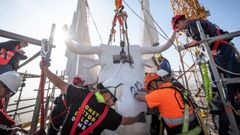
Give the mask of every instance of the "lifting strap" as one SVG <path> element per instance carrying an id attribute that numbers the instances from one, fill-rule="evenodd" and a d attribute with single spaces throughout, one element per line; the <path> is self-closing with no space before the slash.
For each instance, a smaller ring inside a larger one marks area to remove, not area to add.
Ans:
<path id="1" fill-rule="evenodd" d="M 74 135 L 78 124 L 83 113 L 85 107 L 88 102 L 92 96 L 93 94 L 94 93 L 90 92 L 89 93 L 85 98 L 83 102 L 78 111 L 78 114 L 75 120 L 71 130 L 70 135 Z M 90 133 L 92 131 L 100 124 L 107 114 L 109 109 L 108 105 L 107 107 L 106 105 L 104 111 L 101 115 L 96 122 L 89 127 L 81 133 L 78 135 L 86 135 Z"/>
<path id="2" fill-rule="evenodd" d="M 41 115 L 40 120 L 40 130 L 45 128 L 45 119 L 44 114 L 45 116 L 44 101 L 44 91 L 45 83 L 44 81 L 45 75 L 43 70 L 41 70 L 40 83 L 40 117 Z M 42 62 L 44 62 L 44 58 L 42 56 Z"/>

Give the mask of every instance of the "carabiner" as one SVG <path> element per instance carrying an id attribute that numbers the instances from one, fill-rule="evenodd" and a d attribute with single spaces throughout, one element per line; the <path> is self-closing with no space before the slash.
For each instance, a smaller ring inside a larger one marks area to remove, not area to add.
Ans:
<path id="1" fill-rule="evenodd" d="M 41 47 L 42 45 L 41 52 L 42 53 L 40 53 L 43 58 L 44 56 L 44 59 L 47 55 L 49 51 L 49 44 L 47 39 L 42 39 L 41 42 Z"/>

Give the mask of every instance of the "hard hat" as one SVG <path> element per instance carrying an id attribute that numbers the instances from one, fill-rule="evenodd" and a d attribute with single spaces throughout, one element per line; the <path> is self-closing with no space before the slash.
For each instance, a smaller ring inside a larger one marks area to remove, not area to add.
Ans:
<path id="1" fill-rule="evenodd" d="M 176 16 L 172 17 L 171 23 L 172 25 L 172 29 L 174 30 L 178 29 L 177 28 L 175 25 L 178 20 L 183 17 L 185 18 L 185 15 L 174 15 Z"/>
<path id="2" fill-rule="evenodd" d="M 13 71 L 8 71 L 10 72 L 6 72 L 0 75 L 0 81 L 1 81 L 8 87 L 11 92 L 15 94 L 20 86 L 22 85 L 22 79 L 21 77 L 17 72 Z"/>
<path id="3" fill-rule="evenodd" d="M 163 59 L 160 63 L 160 67 L 158 71 L 157 70 L 157 74 L 161 77 L 163 77 L 171 73 L 171 68 L 170 64 L 167 59 Z"/>
<path id="4" fill-rule="evenodd" d="M 103 93 L 108 92 L 110 93 L 113 98 L 113 102 L 116 102 L 118 100 L 116 96 L 106 87 L 101 83 L 98 83 L 97 86 L 96 86 L 99 91 Z"/>
<path id="5" fill-rule="evenodd" d="M 149 90 L 149 86 L 150 82 L 153 82 L 151 81 L 159 79 L 159 75 L 155 73 L 150 73 L 146 74 L 146 75 L 144 79 L 144 86 L 146 90 Z"/>
<path id="6" fill-rule="evenodd" d="M 83 80 L 78 76 L 76 76 L 77 77 L 74 77 L 72 82 L 75 86 L 76 85 L 80 83 L 83 83 L 85 81 Z"/>

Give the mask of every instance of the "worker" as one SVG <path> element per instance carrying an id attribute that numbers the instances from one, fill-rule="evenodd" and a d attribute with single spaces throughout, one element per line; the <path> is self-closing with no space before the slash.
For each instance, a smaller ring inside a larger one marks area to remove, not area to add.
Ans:
<path id="1" fill-rule="evenodd" d="M 178 87 L 174 87 L 172 83 L 168 82 L 164 82 L 162 77 L 161 77 L 156 73 L 151 73 L 147 74 L 144 80 L 144 84 L 146 92 L 147 91 L 152 91 L 151 93 L 145 94 L 144 94 L 138 89 L 133 90 L 132 93 L 135 99 L 144 102 L 146 102 L 148 107 L 151 108 L 157 107 L 164 121 L 167 131 L 168 135 L 172 135 L 189 132 L 194 132 L 194 134 L 198 135 L 201 131 L 201 127 L 200 127 L 195 115 L 193 111 L 192 105 L 190 103 L 187 99 L 183 97 L 181 91 L 176 88 Z M 188 132 L 186 129 L 182 130 L 183 126 L 184 125 L 184 127 L 187 125 L 189 129 Z M 189 123 L 187 124 L 183 124 L 185 120 L 189 119 Z M 184 117 L 185 113 L 185 112 L 189 114 L 187 117 Z M 187 108 L 186 105 L 187 103 L 189 107 L 189 109 L 184 109 Z"/>
<path id="2" fill-rule="evenodd" d="M 161 66 L 161 62 L 166 62 L 169 64 L 166 66 L 170 66 L 169 62 L 166 58 L 161 55 L 163 54 L 158 53 L 156 54 L 152 57 L 152 59 L 154 63 L 157 68 L 158 71 L 161 67 L 159 66 Z"/>
<path id="3" fill-rule="evenodd" d="M 83 79 L 79 76 L 75 76 L 73 79 L 73 83 L 72 81 L 73 85 L 80 86 L 80 87 L 84 86 L 84 82 L 86 81 L 82 80 Z"/>
<path id="4" fill-rule="evenodd" d="M 22 85 L 22 80 L 20 75 L 14 71 L 9 71 L 0 75 L 0 98 L 9 97 L 15 94 L 20 86 Z M 3 105 L 0 109 L 0 125 L 1 127 L 10 128 L 16 125 L 13 119 L 7 114 L 3 108 L 4 104 L 3 102 L 2 106 Z M 0 133 L 6 135 L 11 134 L 12 130 L 5 130 L 1 128 L 0 129 Z"/>
<path id="5" fill-rule="evenodd" d="M 61 126 L 63 123 L 64 119 L 66 116 L 67 112 L 69 108 L 68 109 L 68 104 L 66 100 L 66 94 L 63 93 L 59 95 L 61 96 L 56 97 L 56 98 L 54 102 L 55 105 L 54 108 L 51 113 L 49 118 L 50 120 L 50 124 L 48 130 L 48 134 L 51 135 L 57 135 Z M 84 84 L 85 80 L 81 79 L 82 78 L 78 75 L 74 77 L 72 81 L 72 84 L 79 87 L 83 87 L 87 88 L 87 86 L 84 86 Z"/>
<path id="6" fill-rule="evenodd" d="M 231 78 L 240 77 L 238 74 L 240 73 L 240 61 L 237 59 L 240 58 L 240 55 L 236 48 L 231 42 L 232 38 L 225 40 L 220 40 L 216 41 L 210 45 L 211 52 L 214 60 L 217 66 L 223 69 L 218 68 L 218 72 L 223 74 L 225 78 Z M 187 34 L 185 35 L 192 37 L 193 40 L 194 41 L 188 44 L 177 46 L 177 50 L 180 51 L 191 47 L 198 46 L 200 45 L 199 41 L 201 41 L 200 33 L 199 33 L 196 22 L 199 21 L 202 27 L 205 34 L 210 37 L 218 36 L 229 32 L 224 31 L 214 24 L 206 20 L 197 19 L 193 20 L 185 19 L 187 18 L 183 15 L 177 15 L 173 17 L 171 22 L 174 30 L 178 30 Z M 237 98 L 240 92 L 240 83 L 237 83 L 233 84 L 226 84 L 228 92 L 226 92 L 228 95 L 230 101 L 234 108 L 237 110 L 239 109 L 240 98 Z M 228 131 L 223 129 L 228 128 L 228 126 L 225 126 L 227 122 L 226 119 L 225 120 L 221 122 L 219 130 L 220 135 L 221 134 L 229 134 L 226 132 L 221 131 L 221 130 Z M 212 77 L 213 82 L 215 81 L 214 77 Z M 220 116 L 220 119 L 224 117 L 225 116 Z M 212 74 L 211 68 L 210 70 L 211 74 Z M 224 109 L 221 111 L 224 112 Z M 226 72 L 229 71 L 231 72 Z"/>
<path id="7" fill-rule="evenodd" d="M 152 57 L 153 61 L 156 66 L 158 71 L 157 70 L 158 75 L 162 78 L 164 82 L 170 82 L 174 85 L 180 89 L 184 88 L 184 86 L 177 80 L 172 77 L 172 73 L 171 66 L 168 60 L 159 53 L 157 53 Z M 151 113 L 151 122 L 150 131 L 152 135 L 158 134 L 159 135 L 159 133 L 163 134 L 163 122 L 160 114 L 157 108 L 152 108 L 154 109 L 149 109 Z M 150 93 L 152 91 L 147 91 L 147 93 Z"/>
<path id="8" fill-rule="evenodd" d="M 177 80 L 174 78 L 173 78 L 171 66 L 169 62 L 166 58 L 161 55 L 157 57 L 158 61 L 154 61 L 156 62 L 157 70 L 158 68 L 157 74 L 162 78 L 164 82 L 171 82 L 172 84 L 180 89 L 185 89 L 183 85 Z"/>
<path id="9" fill-rule="evenodd" d="M 101 97 L 97 96 L 89 90 L 85 88 L 79 87 L 75 87 L 74 85 L 70 85 L 66 83 L 54 74 L 41 62 L 40 67 L 44 72 L 51 82 L 57 86 L 63 93 L 67 94 L 66 100 L 70 109 L 62 128 L 61 134 L 65 135 L 82 134 L 99 134 L 105 129 L 116 130 L 120 124 L 125 125 L 132 124 L 136 122 L 146 122 L 145 116 L 143 112 L 139 113 L 136 117 L 126 117 L 122 116 L 113 110 L 110 106 L 114 105 L 116 101 L 115 96 L 107 89 L 100 90 Z M 103 99 L 104 103 L 101 102 Z"/>
<path id="10" fill-rule="evenodd" d="M 49 127 L 48 130 L 48 134 L 51 135 L 57 135 L 60 129 L 61 125 L 62 125 L 67 113 L 69 105 L 68 104 L 66 100 L 66 94 L 62 93 L 54 100 L 54 107 L 49 117 L 50 121 Z M 84 80 L 81 79 L 80 76 L 75 76 L 73 79 L 72 84 L 79 87 L 83 87 L 84 83 Z"/>
<path id="11" fill-rule="evenodd" d="M 9 40 L 11 41 L 8 41 L 0 43 L 0 74 L 1 74 L 5 72 L 14 70 L 16 71 L 18 70 L 19 62 L 20 60 L 24 60 L 27 59 L 27 56 L 23 54 L 26 53 L 21 49 L 29 44 L 25 43 L 27 42 L 21 41 Z"/>

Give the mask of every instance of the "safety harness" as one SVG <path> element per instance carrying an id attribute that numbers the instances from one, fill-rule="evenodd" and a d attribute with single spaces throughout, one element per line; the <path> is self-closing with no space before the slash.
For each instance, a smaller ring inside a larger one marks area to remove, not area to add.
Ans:
<path id="1" fill-rule="evenodd" d="M 190 115 L 189 114 L 189 96 L 187 90 L 181 89 L 181 90 L 175 86 L 171 85 L 172 86 L 165 86 L 160 89 L 169 88 L 171 88 L 175 90 L 180 93 L 182 100 L 183 98 L 184 108 L 184 115 L 182 127 L 182 133 L 178 135 L 196 135 L 200 133 L 201 131 L 201 127 L 199 126 L 197 126 L 193 129 L 189 131 L 189 121 L 191 121 L 195 119 L 194 114 Z M 182 121 L 181 117 L 180 119 L 177 119 L 177 121 L 182 122 Z M 181 106 L 179 102 L 178 101 L 177 99 L 178 104 L 179 104 L 180 109 L 181 107 Z M 176 92 L 174 95 L 177 100 L 176 94 Z M 166 120 L 166 118 L 163 119 Z"/>
<path id="2" fill-rule="evenodd" d="M 49 118 L 53 125 L 54 128 L 54 124 L 52 123 L 59 123 L 55 120 L 58 118 L 65 114 L 66 114 L 67 110 L 68 112 L 68 107 L 67 102 L 64 95 L 61 95 L 61 101 L 63 102 L 64 106 L 64 111 L 63 111 L 57 115 L 55 116 L 51 116 L 51 114 Z M 57 128 L 56 130 L 58 130 Z"/>
<path id="3" fill-rule="evenodd" d="M 92 96 L 94 94 L 91 92 L 89 92 L 87 96 L 85 98 L 78 111 L 78 114 L 75 120 L 71 130 L 70 135 L 74 135 L 79 122 L 83 113 L 85 107 L 88 102 Z M 78 135 L 86 135 L 93 131 L 103 120 L 106 116 L 109 110 L 109 107 L 107 106 L 105 106 L 105 108 L 103 112 L 96 122 L 94 123 Z"/>
<path id="4" fill-rule="evenodd" d="M 14 51 L 15 48 L 18 49 L 20 49 L 20 45 L 18 43 L 16 46 L 13 50 L 10 50 L 4 48 L 0 48 L 0 65 L 4 65 L 9 63 L 7 62 L 9 62 L 16 52 L 17 51 Z"/>
<path id="5" fill-rule="evenodd" d="M 232 45 L 230 43 L 224 40 L 218 40 L 216 41 L 215 41 L 213 46 L 212 53 L 213 58 L 215 59 L 215 57 L 217 54 L 217 50 L 219 46 L 221 43 L 229 45 Z M 218 29 L 217 27 L 216 32 L 217 36 L 220 36 L 221 34 L 219 27 Z"/>

